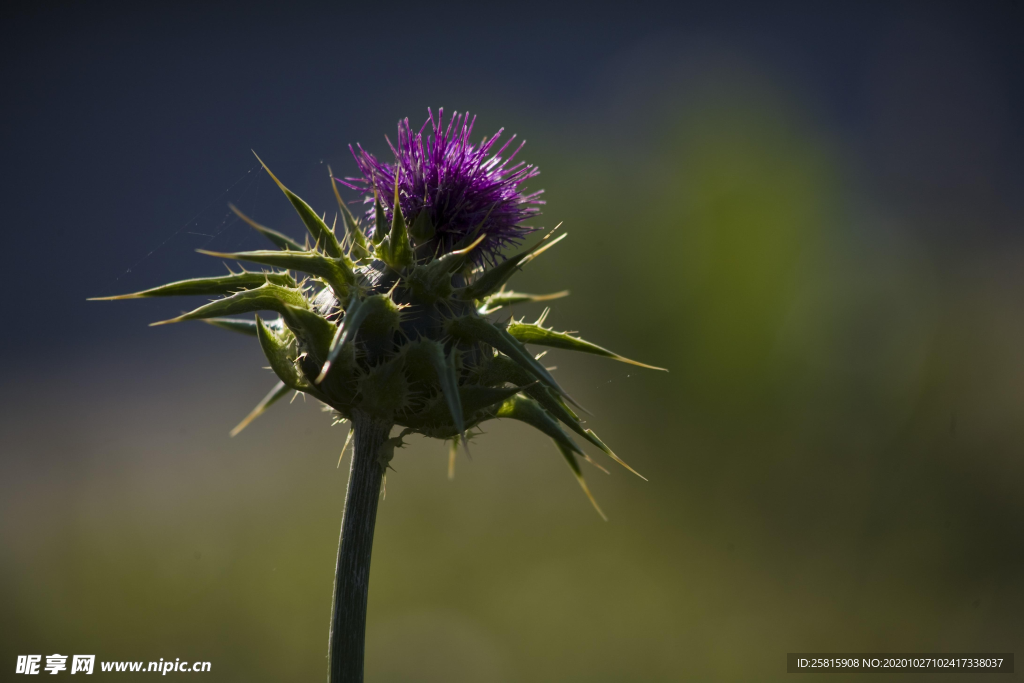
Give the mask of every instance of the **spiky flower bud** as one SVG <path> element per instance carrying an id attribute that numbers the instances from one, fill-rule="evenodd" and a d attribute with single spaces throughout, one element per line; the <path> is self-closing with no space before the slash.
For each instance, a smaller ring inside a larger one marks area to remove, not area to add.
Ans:
<path id="1" fill-rule="evenodd" d="M 395 163 L 382 163 L 361 148 L 352 151 L 363 177 L 332 182 L 345 231 L 338 233 L 266 168 L 297 212 L 311 235 L 305 246 L 232 210 L 271 241 L 276 249 L 235 253 L 202 252 L 215 257 L 257 264 L 270 270 L 183 281 L 112 299 L 191 294 L 221 297 L 162 324 L 193 319 L 256 336 L 279 382 L 234 433 L 291 390 L 308 393 L 348 420 L 358 410 L 384 423 L 404 426 L 405 432 L 452 441 L 453 449 L 484 421 L 506 418 L 525 422 L 551 438 L 590 498 L 577 458 L 590 459 L 565 429 L 625 465 L 568 406 L 575 403 L 526 344 L 585 352 L 647 367 L 577 337 L 543 326 L 547 310 L 536 323 L 497 323 L 487 316 L 513 303 L 554 299 L 568 294 L 530 295 L 505 290 L 505 285 L 514 273 L 566 236 L 550 230 L 534 247 L 503 260 L 500 252 L 535 229 L 522 224 L 539 213 L 539 192 L 525 193 L 521 185 L 538 174 L 536 167 L 513 161 L 521 146 L 504 158 L 511 141 L 496 149 L 501 132 L 477 145 L 470 143 L 473 121 L 455 114 L 445 126 L 442 110 L 414 134 L 406 120 L 399 123 Z M 352 213 L 338 194 L 338 183 L 363 192 L 368 209 L 362 217 Z M 255 319 L 231 317 L 256 313 Z"/>

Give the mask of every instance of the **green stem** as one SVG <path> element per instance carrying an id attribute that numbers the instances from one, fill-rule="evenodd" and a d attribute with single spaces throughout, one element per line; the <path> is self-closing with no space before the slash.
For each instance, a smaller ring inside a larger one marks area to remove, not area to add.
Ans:
<path id="1" fill-rule="evenodd" d="M 360 412 L 354 412 L 352 418 L 354 433 L 354 448 L 344 509 L 334 589 L 334 598 L 329 643 L 329 683 L 363 683 L 365 639 L 365 628 L 369 575 L 374 528 L 383 472 L 378 456 L 381 446 L 389 435 L 392 425 Z"/>

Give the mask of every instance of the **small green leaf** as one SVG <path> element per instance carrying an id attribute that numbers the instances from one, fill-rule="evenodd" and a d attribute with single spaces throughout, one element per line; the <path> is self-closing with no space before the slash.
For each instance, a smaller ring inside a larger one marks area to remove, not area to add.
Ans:
<path id="1" fill-rule="evenodd" d="M 365 235 L 363 233 L 359 222 L 342 199 L 337 186 L 337 181 L 333 176 L 329 165 L 328 170 L 331 181 L 332 188 L 347 229 L 347 234 L 351 241 L 351 255 L 356 260 L 360 260 L 370 256 Z"/>
<path id="2" fill-rule="evenodd" d="M 478 240 L 461 250 L 450 252 L 440 258 L 431 260 L 424 264 L 415 266 L 403 274 L 403 279 L 407 288 L 412 294 L 417 303 L 421 305 L 430 305 L 442 300 L 450 299 L 452 292 L 452 275 L 465 267 L 468 263 L 468 255 L 485 237 L 481 236 Z"/>
<path id="3" fill-rule="evenodd" d="M 566 237 L 567 232 L 549 241 L 553 230 L 533 247 L 525 252 L 513 256 L 484 272 L 472 283 L 463 289 L 460 293 L 461 299 L 472 300 L 482 299 L 498 290 L 514 275 L 517 270 Z"/>
<path id="4" fill-rule="evenodd" d="M 646 481 L 647 479 L 615 454 L 591 429 L 585 429 L 579 420 L 563 402 L 546 387 L 536 385 L 527 389 L 526 393 L 540 403 L 549 413 L 567 426 L 580 436 L 597 447 L 617 463 L 635 475 Z"/>
<path id="5" fill-rule="evenodd" d="M 271 390 L 248 415 L 229 433 L 232 438 L 239 433 L 254 420 L 261 415 L 272 405 L 288 393 L 291 389 L 283 382 L 278 382 Z"/>
<path id="6" fill-rule="evenodd" d="M 395 184 L 395 194 L 393 208 L 393 217 L 384 261 L 395 270 L 401 270 L 414 264 L 414 254 L 407 230 L 406 222 L 399 201 L 399 185 L 398 178 L 396 175 Z"/>
<path id="7" fill-rule="evenodd" d="M 215 327 L 255 337 L 257 336 L 257 324 L 255 320 L 244 318 L 228 318 L 208 318 L 201 320 Z M 277 318 L 266 323 L 269 329 L 279 332 L 284 329 L 284 322 L 282 318 Z"/>
<path id="8" fill-rule="evenodd" d="M 268 282 L 285 287 L 295 287 L 296 283 L 289 273 L 260 273 L 244 271 L 222 276 L 184 280 L 129 294 L 106 297 L 96 297 L 87 300 L 117 300 L 156 297 L 193 295 L 216 296 L 229 294 L 238 290 L 256 288 Z"/>
<path id="9" fill-rule="evenodd" d="M 376 188 L 375 187 L 374 192 L 375 224 L 375 228 L 371 239 L 374 245 L 379 245 L 383 240 L 387 232 L 387 227 L 386 218 L 383 207 L 380 201 Z"/>
<path id="10" fill-rule="evenodd" d="M 567 408 L 555 392 L 548 387 L 538 383 L 532 383 L 533 374 L 506 355 L 496 355 L 488 360 L 480 375 L 480 382 L 489 385 L 508 382 L 509 383 L 528 385 L 524 387 L 524 392 L 539 403 L 550 413 L 564 422 L 571 428 L 582 436 L 588 439 L 575 414 Z"/>
<path id="11" fill-rule="evenodd" d="M 546 369 L 513 337 L 504 329 L 476 316 L 465 316 L 451 319 L 448 323 L 448 331 L 452 336 L 467 341 L 483 342 L 508 356 L 533 375 L 564 396 L 572 400 L 562 389 Z"/>
<path id="12" fill-rule="evenodd" d="M 427 344 L 425 339 L 424 350 L 437 375 L 437 379 L 448 406 L 456 430 L 465 441 L 465 428 L 463 416 L 463 410 L 460 398 L 458 380 L 454 365 L 450 358 L 446 357 L 443 346 L 435 341 L 431 341 Z"/>
<path id="13" fill-rule="evenodd" d="M 255 320 L 244 319 L 240 318 L 207 318 L 202 321 L 213 326 L 255 337 L 257 334 L 257 326 Z"/>
<path id="14" fill-rule="evenodd" d="M 317 359 L 326 359 L 337 326 L 316 313 L 304 307 L 286 306 L 286 310 L 283 315 L 286 324 L 299 339 L 305 342 Z"/>
<path id="15" fill-rule="evenodd" d="M 340 245 L 335 235 L 322 219 L 315 213 L 307 203 L 285 187 L 256 154 L 256 157 L 268 174 L 287 197 L 316 243 L 330 256 L 338 258 L 344 255 Z"/>
<path id="16" fill-rule="evenodd" d="M 440 271 L 450 276 L 464 269 L 470 262 L 470 254 L 486 237 L 486 235 L 481 235 L 463 248 L 453 251 L 447 253 L 428 264 L 435 267 Z"/>
<path id="17" fill-rule="evenodd" d="M 303 246 L 293 239 L 281 233 L 266 227 L 256 222 L 247 216 L 232 204 L 229 203 L 229 208 L 242 220 L 269 239 L 276 246 L 280 249 L 285 250 L 304 251 Z"/>
<path id="18" fill-rule="evenodd" d="M 508 333 L 520 342 L 594 354 L 649 369 L 667 371 L 667 369 L 646 364 L 626 358 L 604 348 L 562 332 L 558 332 L 544 328 L 538 324 L 529 324 L 512 321 L 508 327 Z"/>
<path id="19" fill-rule="evenodd" d="M 348 298 L 351 288 L 355 286 L 357 281 L 352 262 L 346 257 L 334 258 L 328 257 L 313 251 L 282 251 L 266 250 L 230 253 L 215 252 L 199 249 L 199 253 L 220 258 L 251 262 L 296 270 L 321 278 L 330 286 L 339 300 L 343 302 Z"/>
<path id="20" fill-rule="evenodd" d="M 583 455 L 583 452 L 575 442 L 562 431 L 556 420 L 541 407 L 535 400 L 519 395 L 515 395 L 505 401 L 497 411 L 494 417 L 514 419 L 527 423 L 563 445 L 573 452 Z"/>
<path id="21" fill-rule="evenodd" d="M 307 309 L 308 303 L 300 290 L 281 286 L 270 283 L 266 283 L 255 289 L 245 290 L 207 304 L 173 319 L 152 323 L 151 326 L 156 326 L 184 321 L 220 317 L 266 310 L 274 311 L 286 316 L 288 305 Z"/>
<path id="22" fill-rule="evenodd" d="M 257 336 L 263 351 L 268 360 L 273 371 L 284 384 L 295 390 L 311 393 L 317 395 L 316 391 L 311 387 L 305 377 L 295 365 L 297 351 L 295 338 L 291 330 L 286 330 L 281 334 L 271 331 L 257 315 Z"/>
<path id="23" fill-rule="evenodd" d="M 522 293 L 511 291 L 501 291 L 484 298 L 481 306 L 478 310 L 478 314 L 483 315 L 487 315 L 496 311 L 505 306 L 514 305 L 520 303 L 547 301 L 565 297 L 569 295 L 568 289 L 563 291 L 544 295 L 538 295 Z"/>
<path id="24" fill-rule="evenodd" d="M 373 316 L 392 311 L 397 315 L 397 311 L 394 311 L 394 303 L 385 295 L 378 294 L 359 300 L 354 301 L 346 312 L 331 341 L 326 361 L 323 366 L 320 374 L 314 382 L 319 385 L 324 379 L 341 352 L 342 348 L 354 339 L 359 329 L 367 319 Z"/>
<path id="25" fill-rule="evenodd" d="M 620 458 L 590 429 L 585 429 L 579 419 L 551 389 L 539 383 L 533 383 L 523 387 L 523 392 L 535 400 L 549 413 L 567 426 L 580 436 L 593 444 L 619 464 L 640 478 L 648 480 Z M 523 368 L 507 357 L 499 355 L 490 359 L 480 376 L 480 381 L 486 384 L 505 382 L 527 384 L 532 377 Z"/>
<path id="26" fill-rule="evenodd" d="M 635 470 L 620 458 L 590 429 L 586 429 L 586 438 L 596 445 L 616 462 L 643 480 L 648 482 L 648 479 Z"/>
<path id="27" fill-rule="evenodd" d="M 584 492 L 602 518 L 607 522 L 607 517 L 603 513 L 587 487 L 575 456 L 577 454 L 585 456 L 578 446 L 561 429 L 556 421 L 534 400 L 518 395 L 506 400 L 496 414 L 496 418 L 505 418 L 518 420 L 526 423 L 552 438 L 563 457 L 569 465 Z"/>
<path id="28" fill-rule="evenodd" d="M 460 398 L 463 405 L 463 413 L 467 420 L 477 412 L 503 403 L 520 392 L 526 390 L 524 386 L 501 387 L 497 388 L 469 384 L 460 386 Z"/>

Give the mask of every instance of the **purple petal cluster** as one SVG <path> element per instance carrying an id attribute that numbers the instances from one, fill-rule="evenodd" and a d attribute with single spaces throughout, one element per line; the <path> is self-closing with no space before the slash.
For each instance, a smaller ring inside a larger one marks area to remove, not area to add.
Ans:
<path id="1" fill-rule="evenodd" d="M 467 114 L 453 114 L 445 125 L 443 108 L 436 115 L 428 108 L 428 118 L 418 132 L 413 132 L 407 118 L 399 122 L 397 146 L 388 141 L 395 158 L 395 163 L 382 162 L 358 145 L 352 152 L 362 176 L 338 181 L 365 194 L 369 226 L 373 226 L 373 194 L 377 190 L 390 222 L 392 215 L 396 172 L 398 176 L 400 204 L 407 221 L 411 224 L 421 211 L 427 211 L 435 230 L 435 253 L 446 253 L 467 236 L 484 234 L 485 238 L 476 252 L 492 263 L 504 248 L 519 243 L 524 236 L 536 229 L 521 223 L 539 214 L 541 190 L 526 194 L 521 185 L 540 172 L 534 165 L 514 161 L 524 143 L 520 143 L 507 157 L 503 156 L 515 139 L 514 135 L 498 147 L 504 129 L 474 145 L 469 141 L 476 120 Z"/>

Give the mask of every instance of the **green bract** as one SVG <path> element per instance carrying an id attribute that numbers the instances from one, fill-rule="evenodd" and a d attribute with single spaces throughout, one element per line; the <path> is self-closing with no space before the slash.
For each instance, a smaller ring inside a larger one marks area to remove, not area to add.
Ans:
<path id="1" fill-rule="evenodd" d="M 567 430 L 627 467 L 578 417 L 567 403 L 574 403 L 526 344 L 586 352 L 650 368 L 566 333 L 542 327 L 547 310 L 534 325 L 514 320 L 499 325 L 485 316 L 511 304 L 560 298 L 569 292 L 532 296 L 503 289 L 512 274 L 566 236 L 549 233 L 536 246 L 488 268 L 476 265 L 471 253 L 484 237 L 470 235 L 450 253 L 438 254 L 427 251 L 435 229 L 426 213 L 406 218 L 396 195 L 389 227 L 378 199 L 373 238 L 335 192 L 346 232 L 340 235 L 266 169 L 299 214 L 312 239 L 305 245 L 255 222 L 231 206 L 240 218 L 267 237 L 277 250 L 203 254 L 262 265 L 272 270 L 188 280 L 108 299 L 179 295 L 219 296 L 211 302 L 178 317 L 154 325 L 200 319 L 219 327 L 256 336 L 279 381 L 246 419 L 232 431 L 232 436 L 292 389 L 311 395 L 348 420 L 355 409 L 418 434 L 452 441 L 451 456 L 474 428 L 488 420 L 506 418 L 526 422 L 552 439 L 593 504 L 576 457 L 589 459 Z M 256 313 L 255 319 L 228 317 Z"/>

